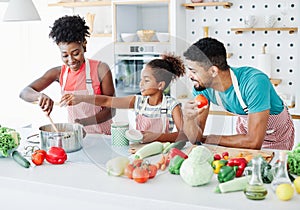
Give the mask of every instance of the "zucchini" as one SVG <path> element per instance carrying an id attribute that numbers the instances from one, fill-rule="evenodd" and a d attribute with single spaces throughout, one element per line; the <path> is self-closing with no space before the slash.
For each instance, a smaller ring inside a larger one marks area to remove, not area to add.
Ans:
<path id="1" fill-rule="evenodd" d="M 13 150 L 12 156 L 13 158 L 17 163 L 25 168 L 29 168 L 31 164 L 30 163 L 27 159 L 22 156 L 16 149 L 14 152 Z"/>
<path id="2" fill-rule="evenodd" d="M 161 153 L 162 153 L 163 149 L 163 143 L 159 142 L 152 142 L 148 144 L 139 149 L 135 154 L 135 158 L 138 159 L 143 159 L 147 157 Z"/>
<path id="3" fill-rule="evenodd" d="M 235 178 L 229 181 L 221 183 L 216 187 L 215 192 L 218 193 L 225 193 L 230 192 L 241 191 L 245 189 L 247 185 L 250 178 L 250 176 L 244 176 L 236 178 Z"/>

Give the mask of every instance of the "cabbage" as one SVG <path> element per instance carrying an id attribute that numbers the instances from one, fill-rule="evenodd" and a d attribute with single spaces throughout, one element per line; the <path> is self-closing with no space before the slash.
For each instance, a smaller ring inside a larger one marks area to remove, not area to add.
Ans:
<path id="1" fill-rule="evenodd" d="M 189 156 L 190 159 L 194 159 L 194 160 L 199 162 L 206 161 L 210 164 L 212 163 L 213 159 L 213 154 L 207 147 L 203 146 L 196 146 L 198 147 L 194 147 L 190 153 Z"/>
<path id="2" fill-rule="evenodd" d="M 10 152 L 10 151 L 18 147 L 20 143 L 20 134 L 14 129 L 0 126 L 0 157 L 8 157 Z"/>
<path id="3" fill-rule="evenodd" d="M 191 186 L 198 186 L 206 184 L 210 182 L 212 178 L 213 174 L 213 169 L 210 164 L 211 158 L 213 155 L 210 151 L 210 150 L 203 146 L 198 146 L 193 149 L 189 155 L 189 156 L 182 164 L 180 168 L 180 175 L 185 182 L 186 183 Z"/>

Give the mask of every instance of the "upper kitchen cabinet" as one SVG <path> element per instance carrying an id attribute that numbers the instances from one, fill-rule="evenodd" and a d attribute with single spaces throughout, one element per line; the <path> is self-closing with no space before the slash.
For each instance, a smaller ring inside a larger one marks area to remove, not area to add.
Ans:
<path id="1" fill-rule="evenodd" d="M 90 28 L 91 36 L 96 37 L 111 37 L 112 35 L 112 27 L 111 8 L 112 2 L 108 0 L 98 1 L 93 1 L 83 0 L 79 1 L 73 0 L 63 0 L 65 1 L 61 1 L 54 3 L 49 3 L 48 6 L 51 7 L 60 7 L 64 8 L 67 13 L 68 9 L 72 14 L 77 14 L 83 16 L 86 20 Z"/>
<path id="2" fill-rule="evenodd" d="M 116 45 L 131 45 L 133 44 L 138 46 L 143 45 L 151 45 L 157 48 L 161 48 L 165 49 L 159 51 L 169 51 L 172 43 L 175 37 L 180 37 L 178 28 L 178 25 L 182 25 L 181 31 L 184 31 L 185 13 L 179 5 L 185 1 L 167 0 L 147 0 L 145 1 L 113 1 L 113 38 Z M 181 9 L 181 11 L 177 10 Z"/>
<path id="3" fill-rule="evenodd" d="M 153 0 L 147 1 L 134 1 L 126 2 L 128 1 L 113 2 L 113 10 L 114 22 L 113 24 L 115 28 L 114 39 L 117 42 L 156 42 L 158 41 L 156 33 L 170 33 L 169 0 L 159 0 L 161 1 Z M 167 37 L 164 41 L 170 41 Z M 140 33 L 137 32 L 140 31 Z"/>
<path id="4" fill-rule="evenodd" d="M 54 6 L 71 7 L 84 7 L 101 6 L 109 6 L 111 5 L 111 1 L 78 1 L 72 0 L 70 1 L 60 1 L 56 3 L 49 3 L 48 6 Z"/>

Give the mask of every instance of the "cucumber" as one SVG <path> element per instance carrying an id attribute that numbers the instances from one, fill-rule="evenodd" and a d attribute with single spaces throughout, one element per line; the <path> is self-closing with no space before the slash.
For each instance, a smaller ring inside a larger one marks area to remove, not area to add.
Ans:
<path id="1" fill-rule="evenodd" d="M 175 143 L 171 143 L 166 147 L 164 148 L 163 153 L 164 154 L 168 153 L 171 148 L 172 148 Z"/>
<path id="2" fill-rule="evenodd" d="M 230 192 L 241 191 L 245 189 L 247 185 L 250 178 L 250 176 L 243 176 L 241 177 L 235 178 L 232 180 L 225 182 L 221 183 L 216 187 L 215 192 L 218 193 L 225 193 Z"/>
<path id="3" fill-rule="evenodd" d="M 135 158 L 138 159 L 143 159 L 147 157 L 161 153 L 162 153 L 163 149 L 163 144 L 160 142 L 152 142 L 148 144 L 139 149 L 135 154 Z"/>
<path id="4" fill-rule="evenodd" d="M 180 150 L 186 145 L 186 140 L 182 140 L 172 143 L 167 147 L 163 150 L 164 155 L 165 154 L 169 152 L 172 148 L 176 148 Z"/>
<path id="5" fill-rule="evenodd" d="M 22 156 L 16 149 L 14 152 L 13 150 L 12 156 L 13 158 L 17 163 L 25 168 L 29 168 L 31 164 L 30 163 L 27 159 Z"/>

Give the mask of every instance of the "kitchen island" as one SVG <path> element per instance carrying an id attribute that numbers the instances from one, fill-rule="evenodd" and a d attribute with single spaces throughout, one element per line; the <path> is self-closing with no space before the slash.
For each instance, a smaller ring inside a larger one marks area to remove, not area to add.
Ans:
<path id="1" fill-rule="evenodd" d="M 33 166 L 28 169 L 21 167 L 11 158 L 4 158 L 0 159 L 0 165 L 1 169 L 0 176 L 1 191 L 0 196 L 2 208 L 11 209 L 34 209 L 38 208 L 47 209 L 103 209 L 107 210 L 112 209 L 142 209 L 185 210 L 202 209 L 206 210 L 221 209 L 230 209 L 234 210 L 242 209 L 261 210 L 270 209 L 274 210 L 285 209 L 294 210 L 299 209 L 300 199 L 300 194 L 295 194 L 292 200 L 288 201 L 280 201 L 271 190 L 270 185 L 266 185 L 268 190 L 268 194 L 265 200 L 258 201 L 248 200 L 242 192 L 235 192 L 223 194 L 215 194 L 214 190 L 218 183 L 215 176 L 209 184 L 198 187 L 191 187 L 184 183 L 180 176 L 172 175 L 168 171 L 161 172 L 154 178 L 143 184 L 139 184 L 125 177 L 118 177 L 108 176 L 104 168 L 106 161 L 118 155 L 123 155 L 128 152 L 127 148 L 112 148 L 110 144 L 110 136 L 106 136 L 94 134 L 88 134 L 84 140 L 83 149 L 77 152 L 72 153 L 68 153 L 68 161 L 62 165 L 52 165 L 46 162 L 40 166 Z M 19 150 L 22 149 L 20 144 Z"/>

